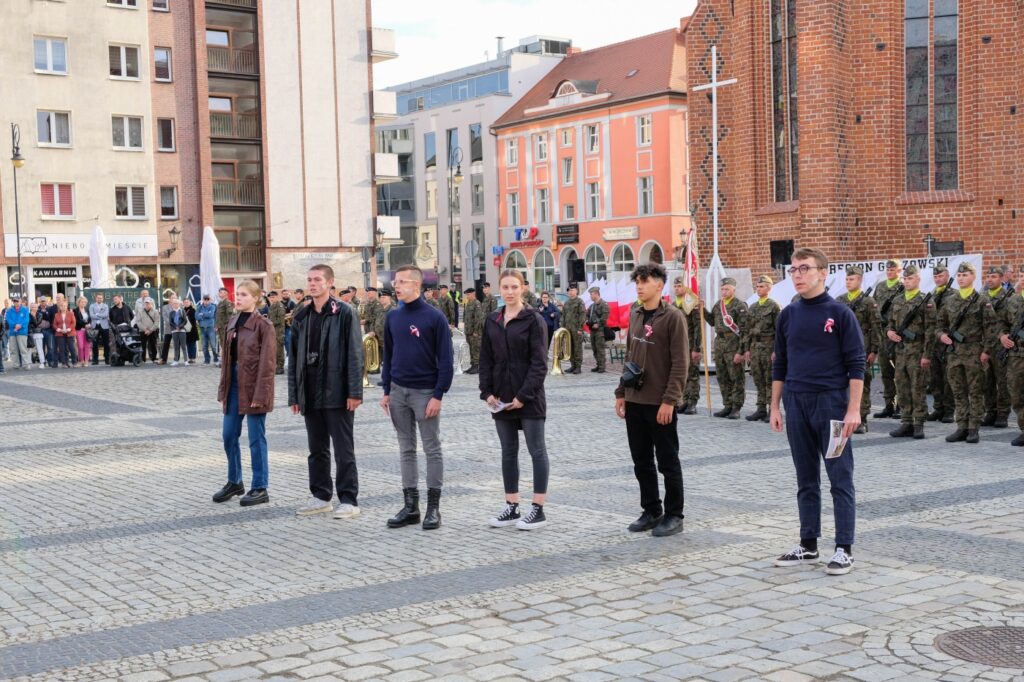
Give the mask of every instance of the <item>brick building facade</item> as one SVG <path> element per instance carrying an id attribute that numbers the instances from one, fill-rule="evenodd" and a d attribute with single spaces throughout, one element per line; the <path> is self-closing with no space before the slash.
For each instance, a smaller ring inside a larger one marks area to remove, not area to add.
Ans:
<path id="1" fill-rule="evenodd" d="M 1024 81 L 1019 77 L 1024 65 L 1019 35 L 1024 27 L 1024 4 L 1017 0 L 981 2 L 943 0 L 700 0 L 685 30 L 689 87 L 710 82 L 712 45 L 718 44 L 718 77 L 739 79 L 719 92 L 720 253 L 726 267 L 750 267 L 755 274 L 772 269 L 771 241 L 818 247 L 842 260 L 928 255 L 927 239 L 964 242 L 965 253 L 980 252 L 1000 264 L 1024 258 Z M 704 92 L 690 96 L 691 205 L 704 255 L 711 252 L 712 195 L 711 104 Z"/>

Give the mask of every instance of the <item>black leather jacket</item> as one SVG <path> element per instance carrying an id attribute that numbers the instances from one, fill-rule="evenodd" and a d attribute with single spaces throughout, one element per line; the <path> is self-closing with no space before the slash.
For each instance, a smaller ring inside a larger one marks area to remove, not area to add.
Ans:
<path id="1" fill-rule="evenodd" d="M 304 306 L 295 313 L 292 323 L 292 336 L 289 354 L 288 373 L 288 405 L 298 405 L 303 414 L 308 409 L 332 409 L 345 408 L 347 399 L 362 399 L 363 354 L 361 328 L 357 315 L 351 306 L 335 298 L 329 298 L 324 306 L 319 349 L 307 349 L 309 321 L 314 304 Z M 318 352 L 318 363 L 307 370 L 308 350 Z M 309 379 L 316 383 L 307 386 Z M 307 402 L 307 397 L 312 398 L 312 403 Z"/>

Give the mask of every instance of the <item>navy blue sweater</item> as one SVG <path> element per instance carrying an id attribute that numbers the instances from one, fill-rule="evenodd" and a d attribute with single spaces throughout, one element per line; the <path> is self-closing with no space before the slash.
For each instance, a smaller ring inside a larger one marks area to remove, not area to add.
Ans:
<path id="1" fill-rule="evenodd" d="M 848 388 L 850 380 L 864 380 L 866 354 L 862 333 L 855 316 L 848 306 L 837 301 L 826 292 L 812 299 L 800 299 L 783 309 L 778 319 L 775 340 L 775 358 L 773 364 L 773 381 L 784 381 L 786 389 L 802 392 L 817 392 Z"/>
<path id="2" fill-rule="evenodd" d="M 433 389 L 433 397 L 440 400 L 449 389 L 453 378 L 453 365 L 451 335 L 446 318 L 441 311 L 427 304 L 421 298 L 387 312 L 385 320 L 382 378 L 384 394 L 389 395 L 392 381 L 406 388 Z"/>

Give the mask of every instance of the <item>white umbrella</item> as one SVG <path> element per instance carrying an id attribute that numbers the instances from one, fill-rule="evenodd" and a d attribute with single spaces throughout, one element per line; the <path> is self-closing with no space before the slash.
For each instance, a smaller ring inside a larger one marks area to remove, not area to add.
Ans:
<path id="1" fill-rule="evenodd" d="M 212 226 L 205 226 L 202 241 L 200 261 L 200 287 L 202 296 L 209 294 L 215 301 L 219 290 L 223 285 L 220 266 L 220 249 L 218 241 Z"/>
<path id="2" fill-rule="evenodd" d="M 112 279 L 108 259 L 108 250 L 103 229 L 97 224 L 93 230 L 89 246 L 89 256 L 92 288 L 102 288 L 113 287 L 114 283 Z"/>

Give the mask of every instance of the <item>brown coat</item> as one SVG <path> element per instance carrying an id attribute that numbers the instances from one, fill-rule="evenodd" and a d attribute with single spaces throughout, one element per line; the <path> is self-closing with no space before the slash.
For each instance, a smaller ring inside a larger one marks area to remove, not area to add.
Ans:
<path id="1" fill-rule="evenodd" d="M 236 328 L 239 316 L 234 314 L 227 326 L 224 344 L 221 350 L 221 375 L 217 399 L 226 408 L 231 379 L 232 365 L 238 365 L 239 414 L 258 414 L 271 412 L 273 408 L 276 364 L 276 335 L 272 322 L 255 311 L 241 328 Z M 231 355 L 231 341 L 237 335 L 237 359 Z"/>
<path id="2" fill-rule="evenodd" d="M 651 320 L 651 324 L 646 329 L 643 320 L 643 306 L 636 305 L 630 312 L 627 342 L 627 360 L 635 363 L 644 369 L 644 383 L 642 389 L 626 388 L 620 385 L 616 388 L 615 396 L 634 403 L 650 405 L 675 405 L 681 401 L 686 380 L 690 356 L 689 349 L 687 321 L 679 309 L 662 301 Z"/>

